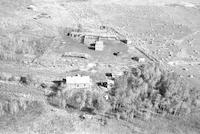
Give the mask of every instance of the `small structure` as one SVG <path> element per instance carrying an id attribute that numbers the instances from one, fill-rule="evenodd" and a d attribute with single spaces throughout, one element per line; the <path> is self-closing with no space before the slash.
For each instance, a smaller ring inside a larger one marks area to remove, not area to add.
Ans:
<path id="1" fill-rule="evenodd" d="M 145 58 L 139 58 L 139 62 L 143 63 L 147 60 Z"/>
<path id="2" fill-rule="evenodd" d="M 131 59 L 138 62 L 143 63 L 147 60 L 145 58 L 134 56 L 136 57 L 132 57 Z"/>
<path id="3" fill-rule="evenodd" d="M 27 5 L 27 9 L 35 11 L 38 11 L 38 8 L 37 7 L 33 5 L 29 5 L 28 7 Z"/>
<path id="4" fill-rule="evenodd" d="M 82 89 L 84 88 L 91 89 L 92 83 L 92 81 L 90 77 L 88 76 L 82 76 L 78 75 L 76 76 L 67 76 L 66 79 L 66 90 L 71 89 Z"/>
<path id="5" fill-rule="evenodd" d="M 107 82 L 107 88 L 110 89 L 114 86 L 114 80 L 110 79 L 108 79 Z"/>
<path id="6" fill-rule="evenodd" d="M 129 45 L 133 42 L 131 40 L 127 39 L 120 39 L 121 42 L 125 44 Z"/>
<path id="7" fill-rule="evenodd" d="M 109 78 L 112 78 L 113 77 L 112 73 L 105 73 L 105 76 Z"/>
<path id="8" fill-rule="evenodd" d="M 101 86 L 102 87 L 107 88 L 108 84 L 107 82 L 97 82 L 97 84 L 96 82 L 97 86 Z"/>
<path id="9" fill-rule="evenodd" d="M 119 56 L 120 52 L 114 52 L 113 55 L 115 56 Z"/>
<path id="10" fill-rule="evenodd" d="M 102 87 L 107 89 L 105 90 L 107 90 L 111 89 L 114 85 L 114 80 L 112 79 L 108 79 L 106 81 L 102 81 L 95 83 L 98 85 L 96 86 Z"/>
<path id="11" fill-rule="evenodd" d="M 139 62 L 139 57 L 135 56 L 131 58 L 133 60 Z"/>
<path id="12" fill-rule="evenodd" d="M 103 51 L 104 47 L 104 42 L 102 41 L 96 41 L 95 46 L 95 50 L 98 51 Z"/>
<path id="13" fill-rule="evenodd" d="M 106 28 L 106 26 L 100 26 L 100 30 L 105 30 Z"/>

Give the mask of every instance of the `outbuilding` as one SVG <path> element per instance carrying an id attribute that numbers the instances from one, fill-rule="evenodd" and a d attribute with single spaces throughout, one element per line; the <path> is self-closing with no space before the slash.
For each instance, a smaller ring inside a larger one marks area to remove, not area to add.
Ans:
<path id="1" fill-rule="evenodd" d="M 103 51 L 104 49 L 104 42 L 102 41 L 96 41 L 95 46 L 95 51 Z"/>

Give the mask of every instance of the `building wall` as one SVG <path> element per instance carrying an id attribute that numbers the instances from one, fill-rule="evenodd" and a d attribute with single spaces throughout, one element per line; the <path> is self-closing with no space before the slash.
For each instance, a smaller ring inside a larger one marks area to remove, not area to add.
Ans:
<path id="1" fill-rule="evenodd" d="M 98 39 L 98 37 L 94 37 L 90 36 L 92 37 L 88 36 L 85 36 L 84 40 L 84 44 L 89 45 L 95 43 Z"/>
<path id="2" fill-rule="evenodd" d="M 81 35 L 77 34 L 71 34 L 70 36 L 75 40 L 76 40 L 81 43 L 82 41 Z"/>
<path id="3" fill-rule="evenodd" d="M 90 88 L 90 84 L 88 83 L 77 83 L 75 84 L 67 84 L 67 88 L 69 89 L 73 89 L 86 88 Z"/>
<path id="4" fill-rule="evenodd" d="M 102 41 L 109 40 L 116 40 L 116 38 L 112 37 L 99 37 L 99 40 L 104 40 Z"/>
<path id="5" fill-rule="evenodd" d="M 98 51 L 103 51 L 104 47 L 104 45 L 103 41 L 97 41 L 95 45 L 95 50 Z"/>

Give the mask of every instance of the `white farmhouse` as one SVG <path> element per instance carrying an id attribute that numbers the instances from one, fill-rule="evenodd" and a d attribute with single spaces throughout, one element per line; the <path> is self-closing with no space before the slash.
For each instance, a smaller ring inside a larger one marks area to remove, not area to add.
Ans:
<path id="1" fill-rule="evenodd" d="M 88 76 L 82 76 L 79 75 L 75 76 L 67 76 L 66 79 L 66 90 L 71 89 L 82 89 L 86 88 L 87 89 L 91 89 L 92 83 L 92 81 L 90 77 Z"/>

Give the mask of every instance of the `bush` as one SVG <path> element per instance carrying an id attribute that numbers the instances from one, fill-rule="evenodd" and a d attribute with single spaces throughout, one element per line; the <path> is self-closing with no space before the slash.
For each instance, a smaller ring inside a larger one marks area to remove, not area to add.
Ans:
<path id="1" fill-rule="evenodd" d="M 84 91 L 78 91 L 74 93 L 73 92 L 72 97 L 71 95 L 68 99 L 67 97 L 67 105 L 76 109 L 80 109 L 80 110 L 85 106 L 85 102 L 86 98 L 85 93 Z"/>
<path id="2" fill-rule="evenodd" d="M 20 80 L 20 84 L 21 83 L 25 85 L 30 85 L 33 81 L 33 79 L 31 75 L 26 75 L 28 76 L 21 76 Z"/>
<path id="3" fill-rule="evenodd" d="M 102 95 L 99 94 L 99 93 L 88 91 L 81 90 L 74 92 L 71 96 L 67 96 L 66 101 L 68 107 L 81 110 L 82 111 L 87 112 L 92 114 L 95 113 L 97 114 L 98 113 L 104 114 L 106 112 L 110 109 L 110 104 L 107 102 L 105 100 Z"/>
<path id="4" fill-rule="evenodd" d="M 10 81 L 8 80 L 13 77 L 12 74 L 3 72 L 4 73 L 0 73 L 0 80 L 6 81 Z"/>
<path id="5" fill-rule="evenodd" d="M 97 113 L 105 114 L 110 108 L 110 104 L 107 102 L 106 102 L 104 98 L 98 94 L 99 95 L 94 95 L 93 97 L 92 104 L 95 109 Z"/>
<path id="6" fill-rule="evenodd" d="M 45 37 L 47 36 L 38 37 L 30 36 L 26 34 L 20 33 L 7 33 L 5 37 L 1 37 L 0 44 L 0 60 L 9 61 L 22 62 L 24 58 L 28 58 L 25 56 L 28 55 L 40 56 L 46 52 L 46 51 L 52 43 L 53 39 L 53 37 Z"/>

